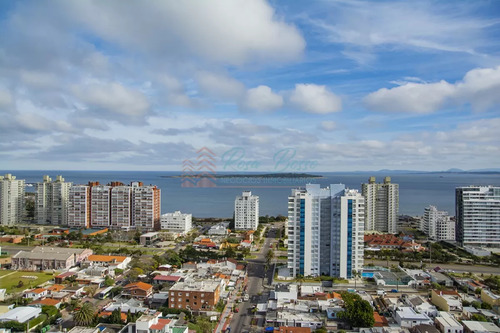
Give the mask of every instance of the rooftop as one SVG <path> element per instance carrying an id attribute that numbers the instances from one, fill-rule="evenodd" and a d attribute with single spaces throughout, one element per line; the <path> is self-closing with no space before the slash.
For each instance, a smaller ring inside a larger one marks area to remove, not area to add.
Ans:
<path id="1" fill-rule="evenodd" d="M 186 282 L 178 282 L 171 287 L 170 291 L 194 291 L 213 292 L 220 286 L 220 282 L 218 281 L 191 281 L 193 280 Z"/>

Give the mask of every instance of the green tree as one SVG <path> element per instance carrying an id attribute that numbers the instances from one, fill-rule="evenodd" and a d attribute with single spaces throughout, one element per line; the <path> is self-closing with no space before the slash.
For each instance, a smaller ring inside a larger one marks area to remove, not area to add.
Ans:
<path id="1" fill-rule="evenodd" d="M 483 309 L 490 310 L 492 309 L 492 306 L 489 304 L 485 302 L 484 301 L 481 305 L 482 310 Z"/>
<path id="2" fill-rule="evenodd" d="M 123 323 L 121 317 L 121 309 L 119 308 L 115 308 L 117 309 L 114 309 L 108 319 L 109 323 L 114 324 L 121 324 Z"/>
<path id="3" fill-rule="evenodd" d="M 355 285 L 355 290 L 357 287 L 357 279 L 361 277 L 361 272 L 356 270 L 353 270 L 352 273 L 353 279 L 354 277 Z"/>
<path id="4" fill-rule="evenodd" d="M 212 331 L 212 326 L 207 316 L 199 316 L 197 317 L 196 318 L 196 324 L 199 328 L 201 332 L 202 333 L 211 333 Z"/>
<path id="5" fill-rule="evenodd" d="M 167 250 L 163 256 L 166 260 L 165 264 L 169 264 L 173 266 L 180 267 L 182 266 L 182 262 L 181 258 L 178 253 L 173 250 Z"/>
<path id="6" fill-rule="evenodd" d="M 114 285 L 115 284 L 115 280 L 111 278 L 111 277 L 107 275 L 105 278 L 104 283 L 105 286 L 109 287 Z"/>
<path id="7" fill-rule="evenodd" d="M 76 325 L 85 326 L 90 326 L 94 323 L 96 311 L 92 303 L 88 302 L 82 305 L 78 311 L 77 309 L 74 313 L 74 320 Z"/>
<path id="8" fill-rule="evenodd" d="M 350 323 L 352 327 L 372 327 L 375 321 L 373 314 L 373 309 L 368 301 L 362 299 L 359 295 L 351 293 L 346 292 L 342 292 L 342 298 L 344 302 L 344 306 L 345 310 L 339 314 L 340 318 Z"/>
<path id="9" fill-rule="evenodd" d="M 481 303 L 478 301 L 473 301 L 472 303 L 471 301 L 471 306 L 472 306 L 477 309 L 480 309 L 481 307 Z"/>
<path id="10" fill-rule="evenodd" d="M 480 314 L 474 314 L 471 316 L 471 320 L 474 321 L 486 322 L 488 321 L 486 317 L 484 315 Z"/>
<path id="11" fill-rule="evenodd" d="M 237 255 L 236 251 L 231 247 L 229 247 L 225 249 L 224 256 L 228 258 L 235 258 Z"/>
<path id="12" fill-rule="evenodd" d="M 271 248 L 266 254 L 266 264 L 269 265 L 274 258 L 275 257 L 274 252 Z"/>
<path id="13" fill-rule="evenodd" d="M 91 285 L 84 288 L 85 293 L 90 297 L 93 298 L 97 292 L 98 289 L 97 286 L 93 285 Z"/>

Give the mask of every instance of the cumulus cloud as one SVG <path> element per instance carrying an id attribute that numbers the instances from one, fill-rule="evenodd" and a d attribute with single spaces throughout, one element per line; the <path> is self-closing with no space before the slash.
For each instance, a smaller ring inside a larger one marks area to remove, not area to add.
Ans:
<path id="1" fill-rule="evenodd" d="M 0 89 L 0 108 L 5 108 L 13 103 L 13 99 L 11 94 L 9 91 Z"/>
<path id="2" fill-rule="evenodd" d="M 289 100 L 291 105 L 300 110 L 311 113 L 324 114 L 341 111 L 342 103 L 340 97 L 328 90 L 326 86 L 313 84 L 296 84 L 294 89 L 291 93 Z"/>
<path id="3" fill-rule="evenodd" d="M 457 104 L 469 104 L 474 108 L 478 110 L 484 110 L 496 105 L 500 105 L 500 66 L 493 68 L 482 68 L 474 69 L 466 73 L 463 80 L 452 84 L 443 80 L 439 82 L 429 83 L 418 83 L 408 82 L 397 87 L 389 89 L 383 88 L 369 94 L 364 99 L 365 105 L 370 109 L 378 111 L 406 112 L 415 113 L 431 113 L 449 106 Z"/>
<path id="4" fill-rule="evenodd" d="M 441 108 L 449 98 L 453 96 L 455 92 L 455 87 L 445 81 L 439 81 L 441 82 L 426 84 L 412 83 L 408 83 L 391 89 L 383 88 L 375 92 L 369 94 L 364 100 L 370 109 L 378 111 L 394 111 L 422 113 L 429 113 Z"/>
<path id="5" fill-rule="evenodd" d="M 270 87 L 263 85 L 248 90 L 242 104 L 244 108 L 249 109 L 261 111 L 265 111 L 277 109 L 283 106 L 283 97 L 280 95 L 273 92 Z"/>
<path id="6" fill-rule="evenodd" d="M 146 4 L 138 1 L 129 2 L 126 7 L 118 0 L 103 3 L 91 1 L 81 2 L 61 2 L 64 13 L 81 24 L 86 29 L 119 45 L 136 48 L 144 52 L 180 57 L 191 56 L 201 57 L 210 61 L 239 65 L 250 62 L 261 61 L 286 61 L 295 60 L 301 55 L 305 45 L 304 39 L 294 26 L 285 22 L 276 15 L 274 9 L 264 0 L 249 1 L 241 0 L 226 0 L 211 2 L 201 0 L 184 2 L 172 1 L 153 1 Z"/>
<path id="7" fill-rule="evenodd" d="M 322 121 L 319 126 L 320 129 L 326 131 L 331 132 L 329 131 L 334 131 L 337 127 L 337 126 L 336 122 L 332 121 Z"/>
<path id="8" fill-rule="evenodd" d="M 115 83 L 103 84 L 92 84 L 84 86 L 77 86 L 73 89 L 76 96 L 78 96 L 82 102 L 86 104 L 90 107 L 94 107 L 108 111 L 108 112 L 124 116 L 139 117 L 146 115 L 150 106 L 146 96 L 140 92 L 136 90 L 128 88 L 119 83 L 113 82 Z"/>

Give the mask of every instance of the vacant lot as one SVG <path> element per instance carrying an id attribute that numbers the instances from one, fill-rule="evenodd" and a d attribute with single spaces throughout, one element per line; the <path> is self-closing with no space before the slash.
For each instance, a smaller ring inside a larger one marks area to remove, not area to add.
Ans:
<path id="1" fill-rule="evenodd" d="M 33 288 L 42 284 L 47 281 L 52 279 L 55 276 L 51 273 L 37 272 L 11 271 L 13 270 L 2 270 L 0 273 L 0 288 L 4 288 L 7 289 L 7 293 L 14 293 L 22 291 L 26 289 Z"/>

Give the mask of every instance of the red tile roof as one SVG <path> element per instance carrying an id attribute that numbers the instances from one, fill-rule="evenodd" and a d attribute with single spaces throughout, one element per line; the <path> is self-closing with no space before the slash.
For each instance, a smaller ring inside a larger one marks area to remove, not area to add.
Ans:
<path id="1" fill-rule="evenodd" d="M 148 329 L 152 330 L 161 330 L 172 321 L 168 319 L 159 318 L 158 321 L 158 323 L 153 325 Z"/>

